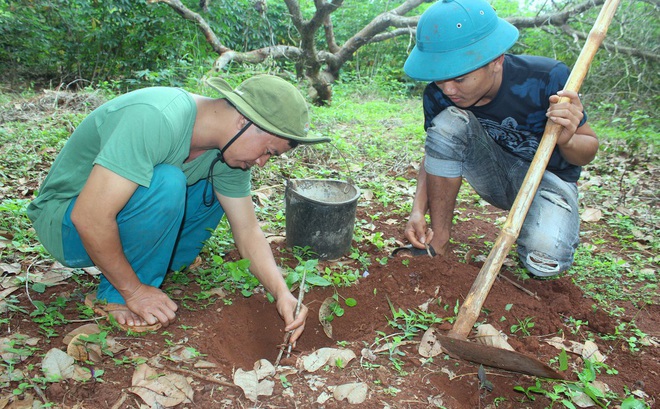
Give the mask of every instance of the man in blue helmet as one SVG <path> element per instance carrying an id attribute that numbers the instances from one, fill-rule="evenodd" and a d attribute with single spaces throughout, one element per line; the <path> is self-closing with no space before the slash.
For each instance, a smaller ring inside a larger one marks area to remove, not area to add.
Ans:
<path id="1" fill-rule="evenodd" d="M 417 29 L 417 43 L 404 65 L 405 73 L 416 80 L 431 81 L 425 89 L 423 99 L 426 133 L 425 156 L 418 175 L 418 183 L 411 214 L 403 234 L 411 242 L 413 254 L 429 253 L 443 255 L 448 252 L 451 227 L 456 198 L 464 177 L 479 195 L 494 206 L 504 209 L 511 208 L 542 137 L 547 119 L 561 124 L 563 128 L 517 241 L 517 249 L 521 262 L 536 277 L 551 277 L 570 268 L 579 239 L 578 193 L 576 184 L 583 166 L 593 160 L 598 148 L 598 138 L 586 122 L 587 118 L 578 94 L 562 90 L 569 75 L 569 68 L 563 63 L 544 57 L 504 54 L 518 39 L 518 29 L 496 15 L 492 7 L 485 0 L 441 0 L 434 4 L 421 16 Z M 429 229 L 424 218 L 428 210 L 432 224 Z M 560 97 L 567 97 L 569 102 L 559 102 Z"/>
<path id="2" fill-rule="evenodd" d="M 307 309 L 303 307 L 298 316 L 294 317 L 297 301 L 288 289 L 256 218 L 250 194 L 250 167 L 264 165 L 271 157 L 280 155 L 299 144 L 325 142 L 328 138 L 308 136 L 309 116 L 306 101 L 295 86 L 276 76 L 260 75 L 246 80 L 235 89 L 218 77 L 208 81 L 219 93 L 221 98 L 212 98 L 169 87 L 151 87 L 124 94 L 95 109 L 75 130 L 57 157 L 35 200 L 29 205 L 28 214 L 43 245 L 57 260 L 70 267 L 97 266 L 102 273 L 98 290 L 85 301 L 102 315 L 112 315 L 121 327 L 137 331 L 154 330 L 175 320 L 177 305 L 159 288 L 167 272 L 190 265 L 225 213 L 241 256 L 250 260 L 250 269 L 276 300 L 277 309 L 286 324 L 285 330 L 294 332 L 290 340 L 294 343 L 304 328 Z"/>

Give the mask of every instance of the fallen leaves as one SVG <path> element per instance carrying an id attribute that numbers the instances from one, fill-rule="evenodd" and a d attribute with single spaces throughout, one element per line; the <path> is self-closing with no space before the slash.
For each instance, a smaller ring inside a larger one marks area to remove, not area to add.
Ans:
<path id="1" fill-rule="evenodd" d="M 74 358 L 70 356 L 62 350 L 55 348 L 53 348 L 47 352 L 42 361 L 42 371 L 44 374 L 47 381 L 52 382 L 57 382 L 61 380 L 69 379 L 74 377 L 74 368 L 75 362 Z"/>
<path id="2" fill-rule="evenodd" d="M 233 382 L 242 389 L 246 397 L 253 402 L 257 401 L 259 396 L 272 396 L 274 385 L 274 381 L 266 378 L 275 374 L 275 368 L 269 361 L 262 359 L 255 363 L 253 371 L 245 371 L 239 368 L 234 372 Z"/>
<path id="3" fill-rule="evenodd" d="M 332 306 L 336 303 L 335 299 L 331 297 L 327 297 L 322 304 L 319 309 L 318 315 L 319 317 L 319 321 L 327 337 L 332 339 L 332 328 L 331 321 L 333 317 L 333 311 Z"/>
<path id="4" fill-rule="evenodd" d="M 600 209 L 590 208 L 586 208 L 582 213 L 580 217 L 581 220 L 585 222 L 596 222 L 602 219 L 602 212 Z"/>
<path id="5" fill-rule="evenodd" d="M 545 341 L 545 342 L 560 350 L 563 349 L 574 354 L 579 355 L 586 360 L 591 360 L 597 362 L 604 362 L 606 358 L 599 350 L 598 346 L 592 341 L 587 340 L 583 343 L 569 340 L 559 337 L 553 337 Z"/>
<path id="6" fill-rule="evenodd" d="M 440 342 L 437 338 L 435 332 L 435 328 L 431 327 L 423 335 L 421 341 L 418 348 L 418 352 L 421 356 L 426 358 L 430 358 L 434 357 L 438 355 L 442 352 L 442 347 Z"/>
<path id="7" fill-rule="evenodd" d="M 353 383 L 349 383 L 340 385 L 335 387 L 333 392 L 333 396 L 336 400 L 340 401 L 345 400 L 351 404 L 360 404 L 364 402 L 367 398 L 368 390 L 367 384 L 363 382 L 357 382 Z"/>
<path id="8" fill-rule="evenodd" d="M 344 366 L 357 357 L 356 355 L 352 350 L 335 348 L 321 348 L 308 355 L 300 357 L 297 362 L 297 367 L 302 370 L 309 372 L 314 372 L 326 365 L 336 366 L 340 363 L 342 364 L 338 366 Z"/>
<path id="9" fill-rule="evenodd" d="M 139 364 L 135 370 L 132 379 L 132 386 L 127 390 L 143 398 L 145 403 L 151 407 L 172 407 L 184 403 L 191 403 L 193 400 L 193 391 L 191 385 L 185 377 L 179 374 L 166 374 L 157 372 L 147 364 Z"/>
<path id="10" fill-rule="evenodd" d="M 476 343 L 495 347 L 512 351 L 515 349 L 507 342 L 507 337 L 506 335 L 489 324 L 482 324 L 477 327 L 477 334 L 475 338 Z"/>

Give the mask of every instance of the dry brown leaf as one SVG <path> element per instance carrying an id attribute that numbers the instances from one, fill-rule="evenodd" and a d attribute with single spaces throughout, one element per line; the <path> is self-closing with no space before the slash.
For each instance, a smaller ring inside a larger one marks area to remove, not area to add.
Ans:
<path id="1" fill-rule="evenodd" d="M 593 361 L 602 362 L 606 361 L 606 357 L 599 352 L 598 347 L 593 341 L 587 341 L 583 344 L 575 341 L 568 340 L 558 337 L 554 337 L 544 341 L 558 349 L 562 349 L 580 356 L 584 359 L 589 359 Z M 569 343 L 568 347 L 565 343 Z"/>
<path id="2" fill-rule="evenodd" d="M 256 374 L 258 379 L 261 380 L 267 377 L 275 374 L 275 367 L 267 359 L 261 359 L 255 363 L 253 368 Z"/>
<path id="3" fill-rule="evenodd" d="M 87 351 L 86 343 L 80 340 L 80 336 L 86 336 L 83 334 L 77 334 L 68 344 L 66 353 L 75 360 L 78 361 L 86 361 L 89 359 L 89 355 Z"/>
<path id="4" fill-rule="evenodd" d="M 340 360 L 344 366 L 357 357 L 352 350 L 335 348 L 321 348 L 308 355 L 298 358 L 297 367 L 308 372 L 314 372 L 327 364 L 334 367 Z"/>
<path id="5" fill-rule="evenodd" d="M 432 327 L 427 330 L 422 337 L 418 350 L 418 353 L 422 356 L 426 358 L 430 358 L 439 355 L 442 351 L 441 343 L 438 340 L 435 334 L 435 328 Z"/>
<path id="6" fill-rule="evenodd" d="M 581 220 L 585 222 L 596 222 L 602 219 L 602 212 L 600 209 L 590 208 L 586 208 L 583 212 L 580 217 Z"/>
<path id="7" fill-rule="evenodd" d="M 327 297 L 324 301 L 320 307 L 318 315 L 319 315 L 319 320 L 327 337 L 332 339 L 332 326 L 329 318 L 333 316 L 332 313 L 331 305 L 337 301 L 331 297 Z"/>
<path id="8" fill-rule="evenodd" d="M 362 382 L 357 382 L 355 383 L 350 383 L 337 386 L 334 390 L 333 393 L 334 398 L 339 401 L 346 399 L 350 404 L 361 404 L 366 400 L 368 391 L 368 387 L 366 383 Z"/>
<path id="9" fill-rule="evenodd" d="M 172 407 L 184 403 L 191 403 L 193 398 L 193 389 L 185 377 L 179 374 L 169 374 L 163 375 L 158 373 L 146 364 L 141 364 L 135 369 L 132 380 L 132 387 L 128 388 L 129 391 L 139 396 L 151 407 L 157 407 L 157 405 L 164 407 Z"/>
<path id="10" fill-rule="evenodd" d="M 514 349 L 507 341 L 506 335 L 505 335 L 489 324 L 481 324 L 477 329 L 477 334 L 475 338 L 475 342 L 485 345 L 492 346 L 497 348 L 509 350 L 514 352 Z"/>
<path id="11" fill-rule="evenodd" d="M 96 267 L 94 266 L 90 267 L 87 267 L 81 269 L 92 276 L 97 276 L 103 273 Z"/>
<path id="12" fill-rule="evenodd" d="M 256 403 L 258 396 L 271 396 L 273 392 L 274 382 L 268 379 L 260 380 L 256 371 L 245 371 L 239 368 L 234 374 L 233 382 L 242 389 L 248 399 Z"/>
<path id="13" fill-rule="evenodd" d="M 588 359 L 597 362 L 604 362 L 606 359 L 606 357 L 600 353 L 598 346 L 592 341 L 585 341 L 581 354 L 583 359 Z"/>
<path id="14" fill-rule="evenodd" d="M 204 369 L 208 369 L 217 367 L 218 366 L 214 363 L 209 361 L 204 360 L 200 360 L 196 362 L 195 362 L 194 366 L 195 368 Z"/>
<path id="15" fill-rule="evenodd" d="M 553 337 L 544 341 L 554 347 L 560 350 L 564 349 L 568 352 L 575 353 L 573 354 L 581 355 L 583 347 L 581 343 L 574 341 L 564 339 L 560 337 Z M 568 346 L 564 343 L 568 342 Z"/>
<path id="16" fill-rule="evenodd" d="M 371 349 L 367 348 L 363 348 L 361 351 L 361 356 L 371 362 L 375 362 L 377 360 L 377 356 Z"/>
<path id="17" fill-rule="evenodd" d="M 19 354 L 23 349 L 19 347 L 26 345 L 33 346 L 37 344 L 40 339 L 35 337 L 30 338 L 27 336 L 19 333 L 15 333 L 6 337 L 0 338 L 0 357 L 6 362 L 20 363 L 25 360 L 31 355 L 28 351 L 26 355 Z"/>
<path id="18" fill-rule="evenodd" d="M 14 263 L 10 264 L 6 263 L 0 263 L 0 273 L 5 274 L 19 274 L 21 270 L 21 265 L 18 263 Z"/>
<path id="19" fill-rule="evenodd" d="M 63 342 L 66 346 L 70 343 L 73 338 L 80 334 L 91 335 L 96 334 L 101 332 L 101 331 L 97 324 L 93 323 L 89 323 L 76 328 L 68 333 L 63 338 Z"/>
<path id="20" fill-rule="evenodd" d="M 361 196 L 364 200 L 369 201 L 370 201 L 373 199 L 374 195 L 373 191 L 370 189 L 361 189 Z"/>
<path id="21" fill-rule="evenodd" d="M 47 352 L 42 361 L 41 366 L 46 379 L 51 382 L 58 382 L 62 380 L 71 378 L 74 374 L 74 359 L 61 350 L 56 348 L 53 348 Z"/>

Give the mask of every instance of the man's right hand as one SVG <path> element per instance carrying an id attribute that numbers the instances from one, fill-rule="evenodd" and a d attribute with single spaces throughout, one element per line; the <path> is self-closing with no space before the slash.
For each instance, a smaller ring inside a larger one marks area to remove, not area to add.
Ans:
<path id="1" fill-rule="evenodd" d="M 433 237 L 433 231 L 427 227 L 425 216 L 423 213 L 413 211 L 411 214 L 404 231 L 404 236 L 414 247 L 421 248 L 425 248 L 427 243 L 430 243 Z"/>
<path id="2" fill-rule="evenodd" d="M 165 328 L 176 319 L 177 304 L 173 301 L 162 291 L 155 287 L 143 284 L 140 284 L 130 295 L 122 294 L 129 310 L 141 317 L 149 326 L 160 322 Z M 140 325 L 139 322 L 134 324 Z"/>

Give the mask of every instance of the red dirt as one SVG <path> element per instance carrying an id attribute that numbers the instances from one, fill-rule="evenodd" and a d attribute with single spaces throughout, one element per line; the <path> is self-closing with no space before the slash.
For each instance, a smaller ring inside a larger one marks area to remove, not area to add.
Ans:
<path id="1" fill-rule="evenodd" d="M 422 365 L 416 343 L 400 347 L 403 373 L 393 368 L 387 354 L 378 355 L 378 368 L 368 369 L 360 365 L 360 351 L 374 343 L 379 331 L 390 335 L 397 331 L 387 324 L 392 315 L 390 309 L 417 310 L 422 303 L 437 296 L 441 301 L 431 303 L 428 311 L 442 317 L 454 316 L 453 307 L 464 299 L 479 271 L 480 263 L 464 263 L 464 251 L 456 244 L 453 254 L 446 259 L 423 257 L 390 260 L 382 266 L 374 258 L 386 256 L 391 249 L 359 248 L 374 257 L 367 276 L 351 287 L 336 288 L 340 296 L 357 300 L 357 307 L 345 307 L 345 315 L 332 321 L 334 339 L 327 338 L 318 320 L 318 309 L 325 298 L 333 294 L 333 289 L 314 288 L 305 295 L 305 303 L 310 309 L 306 330 L 290 358 L 283 360 L 283 364 L 294 364 L 296 357 L 324 347 L 336 347 L 339 340 L 359 356 L 343 369 L 332 368 L 311 373 L 299 372 L 286 376 L 291 386 L 285 389 L 276 375 L 274 394 L 254 404 L 239 389 L 217 384 L 189 374 L 194 390 L 194 403 L 176 406 L 180 408 L 253 407 L 286 408 L 342 408 L 351 405 L 331 399 L 323 404 L 316 403 L 318 396 L 330 386 L 361 380 L 369 385 L 369 396 L 360 408 L 429 408 L 429 397 L 440 397 L 446 408 L 485 408 L 499 398 L 506 398 L 497 408 L 545 408 L 551 401 L 539 395 L 533 403 L 512 388 L 517 385 L 528 387 L 534 385 L 533 377 L 487 367 L 487 376 L 494 386 L 492 393 L 480 388 L 476 364 L 449 358 L 443 354 Z M 179 342 L 206 355 L 204 359 L 218 365 L 211 369 L 196 369 L 188 364 L 163 361 L 167 365 L 191 370 L 204 376 L 231 381 L 233 371 L 239 368 L 251 370 L 255 361 L 264 358 L 274 362 L 284 335 L 282 322 L 273 306 L 262 293 L 248 298 L 232 295 L 230 306 L 220 300 L 205 308 L 193 301 L 181 302 L 177 323 L 167 329 L 135 338 L 113 333 L 128 349 L 120 355 L 152 357 L 169 349 L 167 341 Z M 488 322 L 508 334 L 518 319 L 533 317 L 532 337 L 510 335 L 509 342 L 518 351 L 547 363 L 560 352 L 543 341 L 562 332 L 567 339 L 584 342 L 587 334 L 614 333 L 615 320 L 596 306 L 596 302 L 586 297 L 567 274 L 556 280 L 518 280 L 510 267 L 504 267 L 500 273 L 537 295 L 537 300 L 505 280 L 498 278 L 489 294 L 478 322 Z M 602 373 L 596 376 L 620 396 L 625 388 L 645 391 L 655 403 L 660 397 L 660 363 L 658 349 L 650 346 L 632 354 L 623 341 L 604 341 L 595 336 L 599 350 L 607 356 L 606 364 L 618 370 L 617 376 Z M 45 396 L 60 407 L 109 408 L 119 401 L 131 382 L 134 366 L 117 365 L 107 357 L 97 368 L 105 369 L 102 383 L 92 381 L 85 383 L 70 381 L 46 385 Z M 498 232 L 492 220 L 506 214 L 488 207 L 490 220 L 477 220 L 474 215 L 484 215 L 483 209 L 476 210 L 469 207 L 461 209 L 462 217 L 454 235 L 457 243 L 464 243 L 483 253 L 485 240 L 493 242 Z M 660 317 L 657 304 L 638 311 L 632 305 L 627 307 L 625 320 L 633 319 L 642 332 L 657 334 Z M 382 214 L 374 223 L 383 236 L 401 238 L 404 218 L 381 208 Z M 72 280 L 66 285 L 52 288 L 37 298 L 51 303 L 56 295 L 82 302 L 82 288 Z M 22 314 L 12 315 L 11 332 L 38 335 L 35 323 Z M 570 368 L 566 374 L 569 379 L 577 380 L 575 370 L 582 370 L 580 358 L 569 353 Z M 22 365 L 23 370 L 36 377 L 41 356 L 34 356 Z M 589 322 L 575 336 L 566 324 L 568 317 Z M 63 348 L 61 336 L 37 345 L 44 353 L 53 347 Z M 376 214 L 374 202 L 358 208 L 358 218 L 370 220 L 367 214 Z M 127 399 L 118 407 L 137 408 L 142 400 L 127 392 Z M 78 317 L 75 303 L 69 303 L 63 313 L 72 320 Z M 277 257 L 294 258 L 279 244 L 273 244 Z M 82 324 L 71 323 L 56 330 L 62 335 Z M 32 310 L 26 296 L 21 294 L 21 305 Z M 185 293 L 189 296 L 198 290 L 192 283 Z M 358 269 L 356 261 L 344 259 L 352 265 Z M 442 324 L 441 329 L 448 330 L 451 324 Z M 414 339 L 419 342 L 423 330 Z M 236 258 L 235 251 L 226 258 Z M 474 233 L 486 236 L 477 239 Z M 35 364 L 31 371 L 26 364 Z M 394 218 L 397 223 L 384 222 Z"/>

